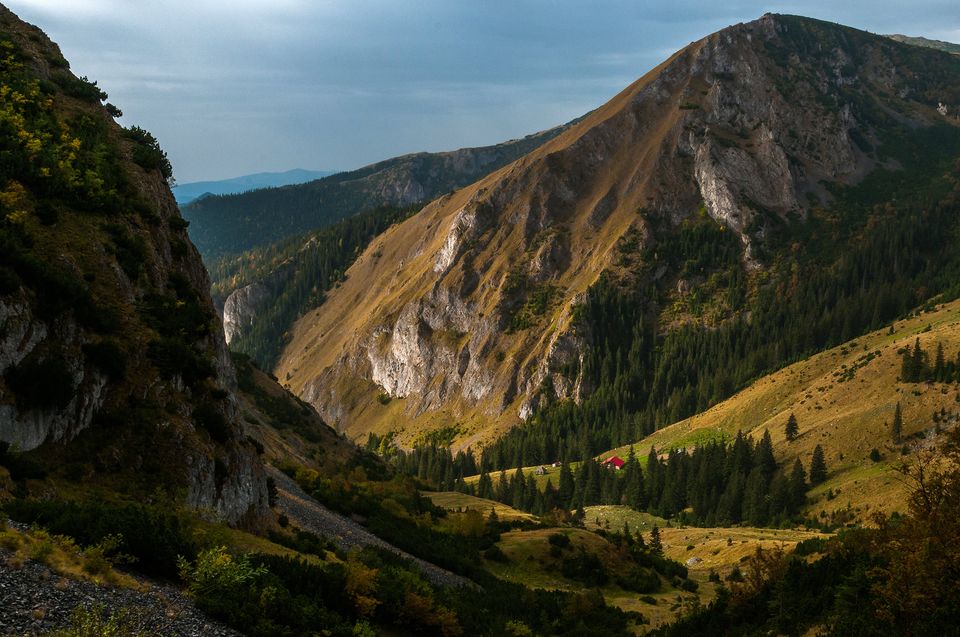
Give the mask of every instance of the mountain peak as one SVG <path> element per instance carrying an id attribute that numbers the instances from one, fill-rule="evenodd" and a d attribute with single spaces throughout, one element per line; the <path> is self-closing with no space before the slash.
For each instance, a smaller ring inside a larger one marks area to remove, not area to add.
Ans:
<path id="1" fill-rule="evenodd" d="M 434 201 L 418 214 L 384 233 L 353 265 L 344 284 L 320 308 L 298 321 L 277 373 L 329 419 L 351 433 L 390 428 L 395 411 L 375 408 L 378 393 L 404 399 L 404 415 L 414 423 L 463 421 L 466 442 L 496 434 L 482 423 L 492 420 L 506 428 L 553 400 L 580 400 L 590 393 L 589 379 L 581 373 L 593 336 L 584 330 L 578 309 L 602 273 L 644 287 L 672 279 L 679 290 L 690 284 L 668 265 L 646 269 L 661 243 L 686 224 L 704 217 L 735 239 L 744 276 L 760 276 L 814 207 L 830 206 L 838 189 L 852 186 L 877 169 L 896 170 L 900 165 L 894 155 L 877 149 L 897 146 L 894 138 L 925 127 L 955 123 L 937 112 L 938 104 L 960 104 L 960 74 L 953 58 L 831 23 L 770 13 L 754 21 L 729 27 L 683 48 L 574 126 L 522 158 L 470 186 Z M 721 321 L 737 315 L 728 307 L 712 320 Z"/>

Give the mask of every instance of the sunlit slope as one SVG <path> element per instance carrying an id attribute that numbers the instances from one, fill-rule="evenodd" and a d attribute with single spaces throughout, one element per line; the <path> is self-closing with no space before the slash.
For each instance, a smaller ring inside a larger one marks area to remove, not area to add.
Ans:
<path id="1" fill-rule="evenodd" d="M 960 300 L 895 323 L 892 335 L 888 329 L 877 331 L 763 377 L 743 391 L 703 413 L 665 428 L 634 444 L 635 452 L 645 458 L 652 444 L 659 452 L 734 437 L 739 429 L 757 438 L 766 430 L 770 430 L 778 463 L 790 463 L 798 456 L 808 469 L 813 450 L 819 444 L 824 448 L 829 474 L 828 481 L 811 492 L 811 512 L 834 511 L 851 505 L 862 520 L 875 510 L 904 510 L 907 487 L 895 469 L 913 458 L 918 447 L 932 444 L 937 426 L 933 416 L 946 410 L 946 418 L 939 417 L 942 431 L 954 427 L 960 410 L 960 388 L 954 383 L 901 383 L 902 348 L 912 348 L 917 338 L 932 361 L 939 343 L 943 346 L 947 360 L 955 360 L 960 349 Z M 903 413 L 902 444 L 894 444 L 890 428 L 898 401 Z M 797 418 L 800 433 L 793 442 L 785 440 L 785 424 L 792 412 Z M 600 454 L 604 457 L 629 453 L 628 446 Z M 870 459 L 872 449 L 879 451 L 882 460 L 876 462 Z M 828 500 L 825 494 L 832 490 L 836 497 Z"/>

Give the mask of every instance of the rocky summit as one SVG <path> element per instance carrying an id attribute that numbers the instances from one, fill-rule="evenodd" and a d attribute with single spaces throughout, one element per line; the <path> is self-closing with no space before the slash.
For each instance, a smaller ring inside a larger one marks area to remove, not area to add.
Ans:
<path id="1" fill-rule="evenodd" d="M 894 154 L 885 153 L 892 129 L 924 130 L 934 126 L 955 126 L 960 97 L 955 60 L 945 53 L 907 46 L 865 32 L 804 18 L 768 14 L 753 22 L 732 26 L 687 46 L 555 139 L 476 183 L 437 200 L 373 241 L 324 304 L 297 321 L 278 367 L 278 377 L 349 435 L 406 429 L 410 439 L 420 431 L 460 422 L 460 445 L 485 441 L 558 399 L 580 400 L 592 390 L 583 372 L 584 354 L 595 340 L 579 312 L 590 289 L 604 273 L 641 287 L 669 281 L 679 295 L 692 286 L 657 250 L 680 226 L 703 215 L 736 238 L 741 274 L 753 282 L 762 278 L 814 208 L 829 208 L 838 193 L 876 172 L 902 168 Z M 690 317 L 673 316 L 674 327 Z M 642 256 L 625 260 L 628 250 Z"/>

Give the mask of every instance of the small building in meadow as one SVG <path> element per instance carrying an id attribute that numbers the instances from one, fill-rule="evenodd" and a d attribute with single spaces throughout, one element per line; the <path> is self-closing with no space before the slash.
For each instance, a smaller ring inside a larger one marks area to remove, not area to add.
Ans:
<path id="1" fill-rule="evenodd" d="M 624 466 L 625 462 L 624 460 L 617 456 L 611 456 L 602 462 L 602 465 L 619 471 Z"/>

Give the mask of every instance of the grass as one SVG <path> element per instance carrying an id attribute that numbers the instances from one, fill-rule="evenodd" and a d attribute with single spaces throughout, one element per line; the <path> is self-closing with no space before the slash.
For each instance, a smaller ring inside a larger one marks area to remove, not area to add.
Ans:
<path id="1" fill-rule="evenodd" d="M 422 491 L 422 495 L 429 498 L 434 505 L 449 510 L 477 510 L 488 516 L 491 510 L 495 510 L 498 518 L 505 521 L 520 520 L 535 520 L 534 516 L 495 501 L 456 492 L 444 492 Z"/>
<path id="2" fill-rule="evenodd" d="M 0 548 L 11 553 L 6 559 L 7 568 L 18 568 L 28 560 L 41 562 L 55 572 L 67 578 L 91 581 L 100 585 L 110 585 L 144 591 L 145 586 L 131 576 L 114 569 L 110 563 L 97 556 L 89 549 L 83 550 L 69 537 L 52 535 L 42 529 L 32 528 L 24 532 L 5 524 L 0 526 Z"/>
<path id="3" fill-rule="evenodd" d="M 731 440 L 739 429 L 756 438 L 769 429 L 778 462 L 789 465 L 798 457 L 808 469 L 814 446 L 823 446 L 829 471 L 828 481 L 810 492 L 809 515 L 831 514 L 850 506 L 854 520 L 868 524 L 873 511 L 904 511 L 907 490 L 892 471 L 902 459 L 909 460 L 911 455 L 900 457 L 900 446 L 892 442 L 889 429 L 896 403 L 900 401 L 904 416 L 904 438 L 912 437 L 915 445 L 927 444 L 933 437 L 933 413 L 943 408 L 949 413 L 960 413 L 960 389 L 956 385 L 931 383 L 909 384 L 899 382 L 900 358 L 896 350 L 911 345 L 918 336 L 925 351 L 932 354 L 942 342 L 948 359 L 954 358 L 960 348 L 960 301 L 954 301 L 894 323 L 892 335 L 887 327 L 814 356 L 756 381 L 748 388 L 707 411 L 660 430 L 632 445 L 642 462 L 652 445 L 661 450 L 690 446 L 722 438 Z M 783 427 L 792 412 L 797 418 L 801 432 L 795 441 L 786 441 Z M 629 453 L 629 445 L 603 453 L 600 458 Z M 868 458 L 873 447 L 880 451 L 884 459 L 875 463 Z M 835 498 L 826 498 L 831 489 Z"/>
<path id="4" fill-rule="evenodd" d="M 612 575 L 627 567 L 613 545 L 601 536 L 583 529 L 562 528 L 552 528 L 526 531 L 512 531 L 502 535 L 498 545 L 509 559 L 509 563 L 487 562 L 486 567 L 497 577 L 531 587 L 551 590 L 582 591 L 585 585 L 565 578 L 560 574 L 560 560 L 550 555 L 549 536 L 559 532 L 569 536 L 573 550 L 583 549 L 598 556 Z M 691 572 L 691 577 L 699 582 L 700 588 L 695 594 L 675 589 L 665 582 L 661 591 L 650 595 L 657 603 L 652 604 L 642 601 L 639 593 L 624 590 L 613 584 L 608 584 L 599 589 L 607 602 L 624 610 L 640 612 L 647 618 L 651 626 L 656 626 L 671 620 L 695 604 L 707 604 L 715 595 L 714 585 L 708 582 L 707 572 Z"/>

